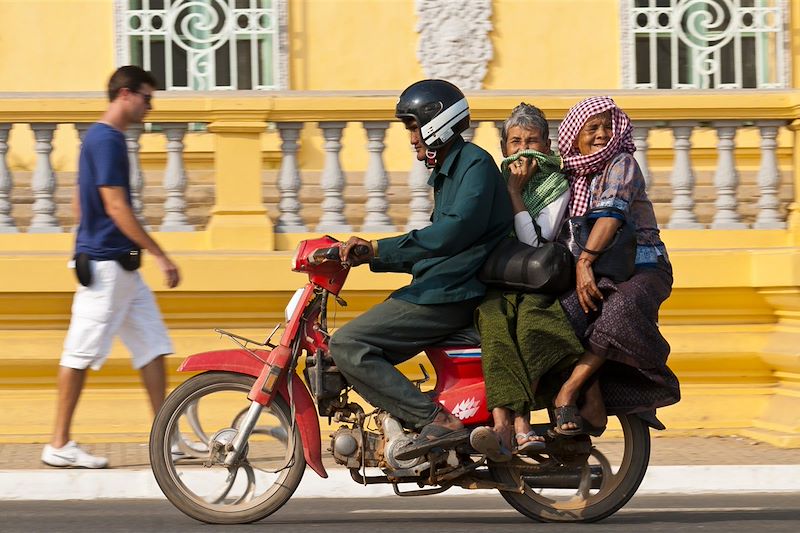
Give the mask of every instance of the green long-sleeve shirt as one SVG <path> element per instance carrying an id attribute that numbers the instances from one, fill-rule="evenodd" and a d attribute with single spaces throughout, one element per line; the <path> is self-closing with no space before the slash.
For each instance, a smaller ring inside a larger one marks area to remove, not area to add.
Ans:
<path id="1" fill-rule="evenodd" d="M 434 207 L 430 226 L 399 236 L 378 240 L 378 257 L 369 262 L 371 270 L 377 272 L 405 272 L 414 275 L 411 284 L 395 291 L 393 297 L 419 304 L 433 304 L 463 301 L 484 296 L 485 286 L 475 277 L 489 253 L 512 229 L 513 215 L 509 197 L 502 177 L 492 158 L 485 150 L 458 137 L 453 143 L 444 160 L 432 173 L 428 182 L 434 189 Z"/>

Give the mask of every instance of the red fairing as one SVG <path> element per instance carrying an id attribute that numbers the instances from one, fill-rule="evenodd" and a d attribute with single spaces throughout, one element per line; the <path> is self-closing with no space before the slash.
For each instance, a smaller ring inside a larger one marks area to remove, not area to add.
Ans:
<path id="1" fill-rule="evenodd" d="M 310 394 L 300 378 L 295 374 L 292 378 L 292 394 L 295 407 L 296 421 L 302 440 L 306 462 L 322 478 L 328 477 L 321 458 L 321 439 L 318 415 Z M 244 350 L 237 349 L 206 352 L 193 355 L 184 360 L 177 370 L 183 372 L 214 371 L 224 371 L 248 375 L 258 378 L 264 365 L 255 359 Z M 278 391 L 282 398 L 289 404 L 288 388 L 285 380 L 281 380 Z M 261 350 L 253 350 L 265 361 L 270 351 Z"/>
<path id="2" fill-rule="evenodd" d="M 425 350 L 437 376 L 437 383 L 434 390 L 435 400 L 441 404 L 467 426 L 489 423 L 491 418 L 487 405 L 485 385 L 482 372 L 480 347 L 467 347 L 462 346 L 450 348 L 437 348 Z"/>

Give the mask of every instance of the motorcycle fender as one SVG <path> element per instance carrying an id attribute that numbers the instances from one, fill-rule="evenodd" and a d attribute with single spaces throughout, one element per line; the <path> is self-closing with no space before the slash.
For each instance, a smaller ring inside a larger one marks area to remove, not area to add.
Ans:
<path id="1" fill-rule="evenodd" d="M 328 475 L 322 462 L 321 453 L 322 445 L 318 415 L 312 397 L 299 376 L 295 374 L 291 378 L 292 388 L 292 399 L 295 405 L 295 420 L 302 439 L 306 463 L 322 478 L 327 478 Z M 237 349 L 206 352 L 193 355 L 184 360 L 177 370 L 183 372 L 222 371 L 244 374 L 258 378 L 265 364 L 256 360 L 245 350 Z M 282 380 L 278 392 L 287 404 L 291 404 L 286 380 Z M 258 351 L 259 355 L 265 355 L 269 352 Z"/>

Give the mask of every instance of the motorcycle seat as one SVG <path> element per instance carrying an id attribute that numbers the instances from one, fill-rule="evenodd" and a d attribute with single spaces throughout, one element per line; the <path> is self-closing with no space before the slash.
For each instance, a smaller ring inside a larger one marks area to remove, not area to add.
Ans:
<path id="1" fill-rule="evenodd" d="M 479 333 L 473 326 L 471 326 L 455 332 L 444 339 L 436 343 L 431 347 L 439 347 L 480 346 L 481 341 Z"/>

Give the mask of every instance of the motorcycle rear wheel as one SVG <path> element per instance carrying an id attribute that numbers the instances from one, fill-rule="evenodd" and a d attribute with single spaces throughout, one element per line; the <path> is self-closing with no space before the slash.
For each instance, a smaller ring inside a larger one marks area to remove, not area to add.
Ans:
<path id="1" fill-rule="evenodd" d="M 150 462 L 157 483 L 170 502 L 183 513 L 199 521 L 216 524 L 242 524 L 260 520 L 273 513 L 286 503 L 299 485 L 306 466 L 300 433 L 292 423 L 290 409 L 281 397 L 276 397 L 269 406 L 264 408 L 249 439 L 240 463 L 232 467 L 223 465 L 224 453 L 214 452 L 215 443 L 231 441 L 250 404 L 247 395 L 255 380 L 253 377 L 227 372 L 208 372 L 190 378 L 171 393 L 156 416 L 150 435 Z"/>
<path id="2" fill-rule="evenodd" d="M 523 493 L 500 491 L 503 498 L 515 509 L 531 519 L 542 522 L 595 522 L 608 517 L 625 505 L 633 496 L 644 478 L 649 461 L 650 451 L 650 438 L 649 427 L 637 415 L 617 415 L 622 432 L 622 438 L 592 438 L 593 449 L 579 470 L 578 486 L 567 489 L 556 489 L 544 490 L 524 475 L 531 470 L 530 465 L 537 466 L 535 461 L 529 459 L 529 466 L 510 464 L 506 467 L 501 465 L 490 465 L 490 470 L 496 480 L 505 484 L 523 487 Z M 592 488 L 592 472 L 603 472 L 599 488 Z"/>

